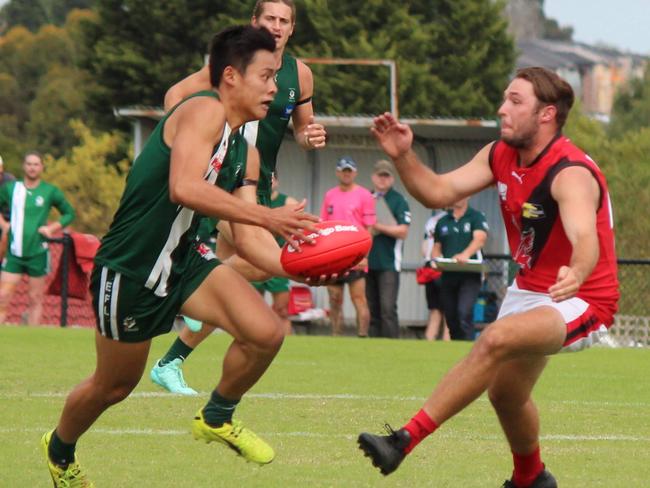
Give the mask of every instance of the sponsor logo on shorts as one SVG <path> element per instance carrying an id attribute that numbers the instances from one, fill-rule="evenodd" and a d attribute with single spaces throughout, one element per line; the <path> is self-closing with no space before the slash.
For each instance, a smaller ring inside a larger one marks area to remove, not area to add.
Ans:
<path id="1" fill-rule="evenodd" d="M 139 330 L 137 326 L 135 318 L 131 316 L 128 316 L 124 319 L 123 324 L 124 328 L 126 332 L 132 332 L 137 331 Z"/>

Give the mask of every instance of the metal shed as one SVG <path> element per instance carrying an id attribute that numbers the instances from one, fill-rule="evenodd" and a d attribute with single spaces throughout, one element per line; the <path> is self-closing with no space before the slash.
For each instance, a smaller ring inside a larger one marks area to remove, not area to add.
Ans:
<path id="1" fill-rule="evenodd" d="M 372 123 L 372 117 L 351 117 L 317 116 L 318 121 L 325 125 L 328 131 L 328 145 L 324 150 L 305 152 L 297 146 L 291 133 L 287 133 L 279 154 L 278 167 L 282 191 L 298 199 L 307 198 L 309 211 L 318 214 L 323 196 L 328 189 L 336 185 L 335 164 L 342 155 L 351 156 L 357 163 L 360 170 L 356 182 L 367 187 L 371 186 L 370 178 L 375 160 L 385 158 L 368 130 Z M 467 161 L 483 146 L 499 137 L 497 120 L 459 119 L 401 119 L 412 127 L 415 135 L 414 149 L 421 159 L 438 172 L 447 172 Z M 416 283 L 414 269 L 421 264 L 420 248 L 425 223 L 431 212 L 408 195 L 398 179 L 395 188 L 407 197 L 412 211 L 412 224 L 404 249 L 404 258 L 398 305 L 401 324 L 422 323 L 428 316 L 423 288 Z M 485 250 L 490 253 L 507 253 L 507 243 L 501 219 L 496 191 L 491 188 L 473 197 L 469 204 L 485 213 L 491 229 L 490 235 Z M 135 155 L 139 153 L 146 139 L 163 113 L 159 108 L 135 107 L 116 110 L 118 116 L 131 118 L 133 122 Z M 316 305 L 328 309 L 326 289 L 317 289 L 316 294 Z M 354 310 L 346 294 L 344 313 L 346 318 L 354 318 Z"/>

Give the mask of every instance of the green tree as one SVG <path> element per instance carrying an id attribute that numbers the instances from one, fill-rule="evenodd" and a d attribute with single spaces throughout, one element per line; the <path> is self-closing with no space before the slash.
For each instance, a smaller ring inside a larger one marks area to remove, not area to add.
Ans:
<path id="1" fill-rule="evenodd" d="M 84 47 L 80 42 L 82 26 L 93 19 L 93 14 L 88 11 L 76 10 L 70 13 L 67 23 L 62 28 L 47 24 L 34 33 L 21 26 L 13 28 L 0 38 L 0 149 L 0 153 L 20 154 L 28 147 L 37 148 L 43 152 L 52 154 L 57 157 L 65 153 L 75 142 L 74 135 L 67 123 L 71 118 L 83 117 L 87 124 L 94 125 L 95 116 L 87 108 L 86 92 L 94 83 L 91 77 L 76 66 Z"/>
<path id="2" fill-rule="evenodd" d="M 493 116 L 514 61 L 514 46 L 506 31 L 506 22 L 501 15 L 503 3 L 480 0 L 421 0 L 413 2 L 395 2 L 391 0 L 363 0 L 355 2 L 344 0 L 304 0 L 298 2 L 297 29 L 288 48 L 300 56 L 395 59 L 399 62 L 401 113 L 417 115 L 466 115 Z M 99 20 L 88 34 L 95 49 L 87 65 L 102 86 L 92 97 L 98 111 L 110 113 L 110 105 L 160 105 L 166 89 L 176 81 L 201 65 L 209 38 L 216 31 L 235 22 L 249 22 L 251 6 L 241 1 L 171 0 L 164 2 L 131 1 L 127 4 L 120 0 L 97 0 Z M 389 109 L 387 69 L 363 67 L 333 68 L 313 66 L 316 76 L 316 107 L 318 111 L 332 113 L 375 113 Z"/>
<path id="3" fill-rule="evenodd" d="M 118 205 L 125 183 L 125 176 L 129 164 L 127 160 L 122 160 L 115 164 L 108 164 L 121 149 L 123 136 L 118 133 L 93 134 L 81 121 L 72 121 L 70 124 L 80 143 L 71 150 L 70 155 L 55 160 L 50 157 L 46 160 L 46 171 L 44 178 L 60 187 L 78 213 L 74 225 L 76 230 L 101 236 L 106 232 Z"/>
<path id="4" fill-rule="evenodd" d="M 289 48 L 302 56 L 357 58 L 393 58 L 398 62 L 400 111 L 404 115 L 427 116 L 493 116 L 514 61 L 514 46 L 506 31 L 507 24 L 501 14 L 504 3 L 475 0 L 432 0 L 400 3 L 388 0 L 367 0 L 360 2 L 305 0 L 304 5 L 298 12 L 298 27 Z M 319 112 L 334 113 L 377 113 L 389 109 L 388 73 L 385 68 L 331 67 L 313 66 L 316 77 L 316 107 Z"/>
<path id="5" fill-rule="evenodd" d="M 628 87 L 620 91 L 616 96 L 612 112 L 609 133 L 613 136 L 619 136 L 628 131 L 650 126 L 650 64 L 648 64 L 643 77 L 631 80 Z"/>
<path id="6" fill-rule="evenodd" d="M 650 258 L 650 242 L 642 237 L 650 234 L 650 219 L 643 218 L 646 209 L 650 207 L 650 127 L 628 131 L 624 135 L 613 138 L 607 136 L 606 129 L 601 123 L 585 116 L 577 106 L 571 112 L 565 132 L 577 146 L 584 150 L 599 164 L 607 178 L 611 200 L 613 205 L 616 236 L 617 254 L 622 257 L 633 258 Z"/>
<path id="7" fill-rule="evenodd" d="M 212 0 L 168 0 L 164 2 L 153 2 L 138 0 L 126 3 L 121 0 L 97 0 L 98 22 L 86 28 L 86 36 L 93 45 L 93 50 L 84 64 L 101 85 L 91 94 L 94 110 L 105 113 L 111 113 L 114 106 L 143 105 L 160 106 L 168 87 L 182 77 L 201 66 L 211 35 L 217 31 L 223 9 L 232 6 L 238 2 L 216 2 Z"/>
<path id="8" fill-rule="evenodd" d="M 16 26 L 20 25 L 34 32 L 44 25 L 49 24 L 62 25 L 65 21 L 66 17 L 71 10 L 75 9 L 88 9 L 93 6 L 94 0 L 11 0 L 0 9 L 0 25 L 4 25 L 5 29 L 9 29 Z"/>

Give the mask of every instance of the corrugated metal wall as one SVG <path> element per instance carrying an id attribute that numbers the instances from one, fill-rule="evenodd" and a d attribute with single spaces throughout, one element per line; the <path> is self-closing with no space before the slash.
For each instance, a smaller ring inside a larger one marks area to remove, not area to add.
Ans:
<path id="1" fill-rule="evenodd" d="M 371 189 L 370 178 L 375 161 L 385 157 L 371 136 L 352 135 L 331 135 L 328 140 L 328 145 L 324 150 L 304 152 L 295 143 L 292 137 L 287 137 L 281 148 L 278 161 L 281 191 L 297 198 L 307 198 L 309 211 L 320 214 L 320 205 L 325 192 L 338 183 L 335 174 L 335 164 L 342 155 L 349 155 L 357 162 L 359 169 L 356 183 Z M 404 249 L 404 269 L 402 273 L 398 306 L 400 321 L 406 323 L 425 321 L 428 315 L 423 287 L 416 283 L 413 268 L 421 263 L 420 247 L 423 236 L 424 225 L 431 212 L 420 204 L 405 191 L 401 182 L 397 178 L 395 189 L 407 197 L 412 211 L 412 224 Z M 433 140 L 427 142 L 427 146 L 416 143 L 415 150 L 419 157 L 440 172 L 446 172 L 469 160 L 487 141 L 463 141 Z M 485 213 L 492 229 L 486 251 L 500 253 L 505 251 L 505 239 L 495 190 L 489 189 L 473 197 L 469 204 Z M 318 307 L 329 308 L 326 289 L 320 287 L 315 293 Z M 356 316 L 346 291 L 344 308 L 345 318 L 352 319 Z"/>

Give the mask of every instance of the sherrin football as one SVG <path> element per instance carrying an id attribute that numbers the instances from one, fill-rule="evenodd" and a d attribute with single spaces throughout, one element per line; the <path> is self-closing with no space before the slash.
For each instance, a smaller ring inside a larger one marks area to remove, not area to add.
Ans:
<path id="1" fill-rule="evenodd" d="M 301 252 L 297 251 L 287 243 L 283 247 L 281 255 L 281 264 L 287 273 L 298 276 L 313 277 L 318 277 L 322 275 L 340 274 L 360 262 L 368 253 L 372 244 L 372 238 L 367 230 L 355 224 L 344 221 L 323 221 L 316 224 L 318 232 L 310 235 L 314 240 L 314 244 L 304 244 L 300 246 Z"/>

